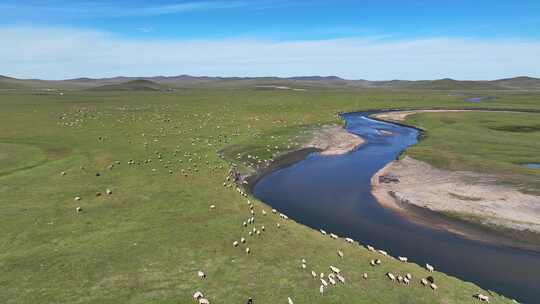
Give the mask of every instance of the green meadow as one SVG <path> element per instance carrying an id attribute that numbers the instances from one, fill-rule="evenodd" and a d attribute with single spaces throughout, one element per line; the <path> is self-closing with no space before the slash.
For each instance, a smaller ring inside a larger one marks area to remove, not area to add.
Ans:
<path id="1" fill-rule="evenodd" d="M 63 96 L 51 91 L 0 91 L 0 287 L 0 303 L 195 303 L 192 294 L 199 289 L 211 303 L 245 303 L 250 296 L 258 303 L 287 303 L 287 296 L 300 303 L 472 303 L 474 292 L 488 293 L 477 286 L 435 271 L 436 291 L 421 285 L 419 280 L 429 275 L 423 267 L 380 256 L 362 247 L 324 236 L 318 232 L 271 213 L 271 208 L 251 197 L 242 197 L 226 178 L 231 165 L 249 166 L 296 149 L 314 127 L 338 122 L 337 112 L 387 108 L 480 108 L 540 110 L 540 93 L 487 92 L 497 99 L 479 103 L 465 103 L 462 96 L 454 96 L 446 91 L 359 89 L 311 89 L 307 91 L 261 90 L 227 88 L 183 89 L 172 92 L 66 91 Z M 540 186 L 538 170 L 524 168 L 520 163 L 540 161 L 540 113 L 475 113 L 434 113 L 411 116 L 408 122 L 427 130 L 427 137 L 406 153 L 437 166 L 454 170 L 466 169 L 500 175 L 502 183 L 514 184 L 527 191 L 538 193 Z M 347 282 L 319 294 L 320 281 L 312 278 L 311 271 L 328 273 L 330 264 L 341 269 Z M 388 271 L 401 274 L 410 273 L 413 278 L 410 286 L 390 282 L 384 274 Z M 246 228 L 241 224 L 251 216 L 248 201 L 254 202 L 255 223 Z M 490 303 L 511 303 L 509 299 L 493 294 Z M 248 230 L 266 227 L 260 235 L 248 236 Z M 371 267 L 369 261 L 378 258 L 382 260 L 381 266 Z M 199 269 L 207 273 L 205 280 L 196 276 Z M 307 269 L 301 269 L 301 259 L 306 259 Z M 337 249 L 343 250 L 344 258 L 338 258 Z M 244 236 L 246 243 L 233 247 Z"/>

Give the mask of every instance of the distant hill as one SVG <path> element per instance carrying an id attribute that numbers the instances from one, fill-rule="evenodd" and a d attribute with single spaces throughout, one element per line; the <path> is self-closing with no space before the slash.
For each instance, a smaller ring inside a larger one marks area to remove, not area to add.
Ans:
<path id="1" fill-rule="evenodd" d="M 540 79 L 525 76 L 491 81 L 466 81 L 447 78 L 435 80 L 420 80 L 416 81 L 402 80 L 377 81 L 361 80 L 349 80 L 334 76 L 303 76 L 282 78 L 278 77 L 218 77 L 180 75 L 176 76 L 130 77 L 94 78 L 80 78 L 54 81 L 34 79 L 18 79 L 0 75 L 0 89 L 62 89 L 75 90 L 88 89 L 100 91 L 111 91 L 115 90 L 126 91 L 154 91 L 172 88 L 250 88 L 254 89 L 288 87 L 292 89 L 339 88 L 356 88 L 422 90 L 540 90 Z"/>
<path id="2" fill-rule="evenodd" d="M 149 80 L 141 79 L 136 79 L 138 80 L 133 80 L 117 84 L 109 84 L 91 88 L 88 90 L 99 91 L 159 91 L 165 89 L 165 87 L 158 83 Z"/>

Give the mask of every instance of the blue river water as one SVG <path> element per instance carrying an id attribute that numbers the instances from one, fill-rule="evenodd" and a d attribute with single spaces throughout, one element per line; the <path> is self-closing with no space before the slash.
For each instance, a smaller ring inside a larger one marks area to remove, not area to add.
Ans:
<path id="1" fill-rule="evenodd" d="M 441 229 L 433 229 L 423 225 L 416 224 L 381 206 L 371 194 L 371 177 L 388 163 L 397 158 L 402 151 L 417 142 L 418 133 L 416 129 L 374 120 L 368 118 L 369 113 L 349 113 L 341 116 L 346 122 L 346 130 L 363 137 L 366 142 L 354 151 L 343 155 L 323 156 L 317 153 L 309 154 L 304 160 L 266 175 L 255 184 L 252 190 L 256 197 L 298 222 L 313 228 L 335 233 L 343 237 L 350 237 L 364 245 L 369 244 L 387 251 L 394 256 L 407 256 L 409 260 L 419 264 L 430 263 L 438 270 L 525 303 L 540 303 L 540 253 L 517 248 L 495 245 L 467 239 Z"/>

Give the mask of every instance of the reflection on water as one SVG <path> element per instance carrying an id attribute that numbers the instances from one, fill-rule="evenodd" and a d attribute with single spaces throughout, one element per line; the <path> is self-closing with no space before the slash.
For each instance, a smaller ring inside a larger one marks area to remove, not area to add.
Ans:
<path id="1" fill-rule="evenodd" d="M 540 253 L 510 248 L 504 248 L 464 239 L 453 234 L 416 225 L 381 207 L 371 194 L 370 178 L 380 169 L 395 158 L 407 147 L 417 142 L 418 130 L 373 120 L 366 117 L 368 113 L 350 113 L 343 116 L 347 123 L 347 130 L 363 137 L 367 141 L 355 151 L 344 155 L 334 156 L 321 156 L 316 153 L 311 154 L 304 160 L 293 165 L 274 172 L 262 178 L 253 188 L 254 196 L 299 222 L 315 229 L 324 229 L 344 237 L 350 237 L 364 244 L 369 244 L 388 251 L 395 256 L 408 256 L 410 260 L 422 265 L 427 262 L 433 265 L 439 270 L 527 303 L 536 303 L 540 296 L 538 281 L 540 274 Z"/>

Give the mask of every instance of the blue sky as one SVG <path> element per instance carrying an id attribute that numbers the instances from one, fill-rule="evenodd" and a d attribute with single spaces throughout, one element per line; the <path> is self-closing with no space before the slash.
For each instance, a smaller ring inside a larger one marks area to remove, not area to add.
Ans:
<path id="1" fill-rule="evenodd" d="M 55 79 L 84 76 L 95 77 L 122 75 L 130 76 L 192 74 L 196 75 L 249 76 L 336 75 L 348 78 L 385 79 L 428 79 L 448 77 L 464 79 L 490 79 L 520 75 L 540 76 L 540 62 L 540 1 L 497 1 L 471 0 L 437 1 L 352 1 L 212 0 L 113 1 L 109 0 L 78 1 L 74 0 L 32 1 L 3 0 L 0 4 L 0 39 L 6 43 L 0 47 L 0 73 L 21 77 L 37 77 Z"/>

